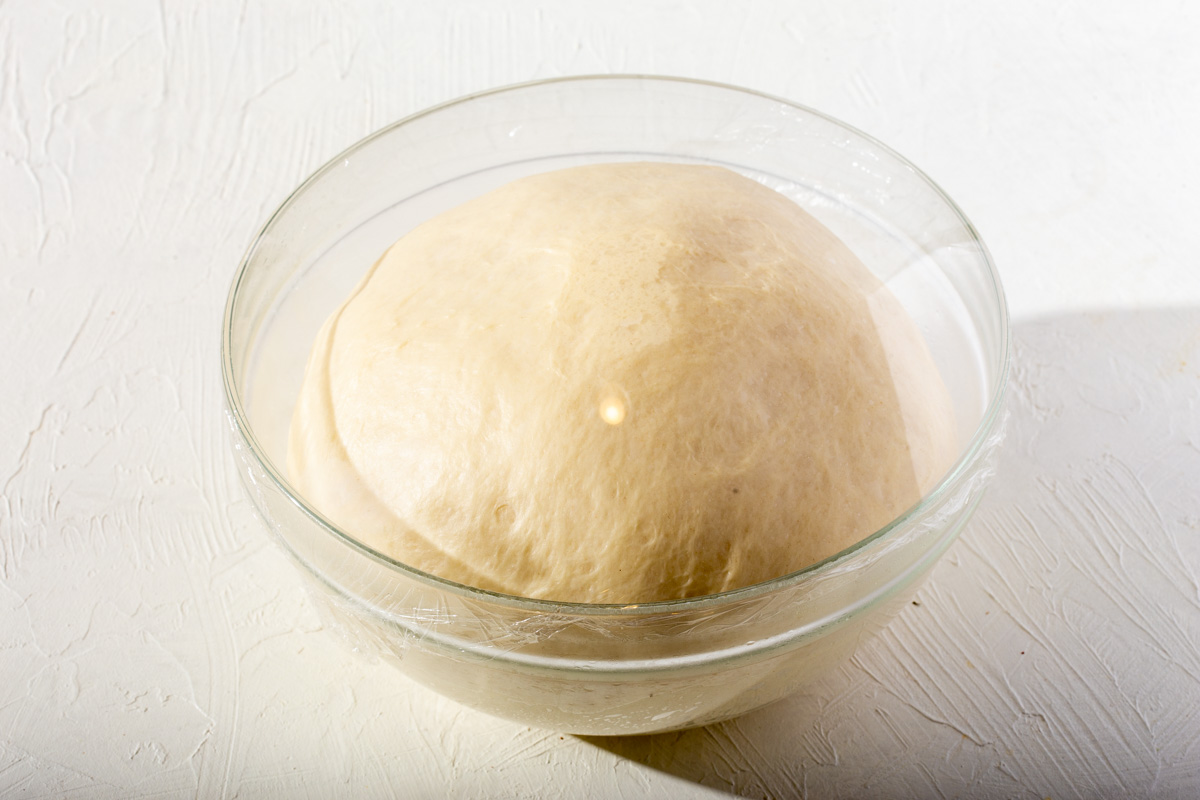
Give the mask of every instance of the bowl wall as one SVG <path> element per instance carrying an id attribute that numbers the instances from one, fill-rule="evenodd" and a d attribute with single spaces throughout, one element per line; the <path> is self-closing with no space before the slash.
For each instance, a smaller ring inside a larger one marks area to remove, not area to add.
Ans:
<path id="1" fill-rule="evenodd" d="M 530 724 L 576 733 L 644 733 L 713 722 L 776 699 L 843 661 L 867 634 L 880 628 L 961 529 L 984 490 L 1002 425 L 999 407 L 1007 370 L 1008 336 L 1003 295 L 986 250 L 962 214 L 929 179 L 886 147 L 816 112 L 752 92 L 691 81 L 637 77 L 596 77 L 527 84 L 467 98 L 406 119 L 362 141 L 322 168 L 284 203 L 252 244 L 235 281 L 226 311 L 223 362 L 232 438 L 244 482 L 269 527 L 311 580 L 322 612 L 362 651 L 393 660 L 412 677 L 470 706 Z M 383 251 L 400 235 L 442 211 L 521 176 L 584 163 L 633 159 L 719 164 L 746 174 L 788 195 L 838 234 L 891 289 L 914 317 L 951 392 L 962 456 L 939 486 L 900 519 L 854 548 L 807 570 L 748 589 L 696 600 L 621 607 L 550 603 L 500 596 L 439 580 L 374 553 L 331 525 L 295 494 L 284 476 L 287 429 L 315 332 Z"/>

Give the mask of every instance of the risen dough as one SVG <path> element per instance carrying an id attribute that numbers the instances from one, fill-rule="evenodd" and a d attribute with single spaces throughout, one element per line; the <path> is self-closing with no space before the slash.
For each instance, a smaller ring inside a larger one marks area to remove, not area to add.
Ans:
<path id="1" fill-rule="evenodd" d="M 586 166 L 521 179 L 452 210 L 411 231 L 388 250 L 317 336 L 291 427 L 288 467 L 292 483 L 325 515 L 361 541 L 407 564 L 461 583 L 522 596 L 581 602 L 636 603 L 721 592 L 776 577 L 837 553 L 892 520 L 940 477 L 956 453 L 949 399 L 922 339 L 898 302 L 831 232 L 784 196 L 723 168 L 639 163 Z"/>

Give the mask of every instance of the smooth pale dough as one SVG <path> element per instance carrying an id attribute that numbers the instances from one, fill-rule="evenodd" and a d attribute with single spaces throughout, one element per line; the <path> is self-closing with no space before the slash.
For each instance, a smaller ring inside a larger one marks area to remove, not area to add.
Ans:
<path id="1" fill-rule="evenodd" d="M 891 521 L 943 475 L 957 452 L 948 392 L 915 326 L 894 297 L 829 230 L 781 194 L 723 168 L 652 163 L 585 166 L 520 179 L 422 224 L 393 245 L 321 329 L 312 352 L 290 432 L 288 471 L 297 489 L 340 528 L 399 561 L 460 583 L 521 596 L 575 602 L 638 603 L 715 593 L 775 578 L 837 553 Z"/>

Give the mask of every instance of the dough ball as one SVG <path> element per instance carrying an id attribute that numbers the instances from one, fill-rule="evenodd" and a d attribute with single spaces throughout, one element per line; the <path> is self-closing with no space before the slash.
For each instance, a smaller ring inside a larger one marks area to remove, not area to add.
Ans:
<path id="1" fill-rule="evenodd" d="M 288 470 L 295 487 L 343 530 L 398 560 L 446 579 L 505 593 L 560 601 L 638 603 L 716 593 L 772 579 L 835 554 L 883 526 L 919 499 L 951 465 L 957 451 L 949 398 L 922 338 L 896 299 L 828 229 L 781 194 L 724 168 L 656 163 L 590 165 L 520 179 L 436 217 L 395 242 L 321 330 L 313 348 L 290 432 Z"/>

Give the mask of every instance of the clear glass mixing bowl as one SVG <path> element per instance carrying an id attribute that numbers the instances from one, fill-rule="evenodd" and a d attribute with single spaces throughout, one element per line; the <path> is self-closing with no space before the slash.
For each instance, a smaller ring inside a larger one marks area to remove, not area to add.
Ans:
<path id="1" fill-rule="evenodd" d="M 283 203 L 252 242 L 233 281 L 223 321 L 222 366 L 231 434 L 243 481 L 267 525 L 307 577 L 322 613 L 362 651 L 392 661 L 410 677 L 471 707 L 532 725 L 581 734 L 632 734 L 670 730 L 723 720 L 779 698 L 846 659 L 870 632 L 882 627 L 968 521 L 990 476 L 1003 424 L 1001 403 L 1008 370 L 1009 338 L 1004 296 L 990 257 L 971 224 L 938 186 L 903 158 L 864 134 L 800 105 L 750 91 L 703 82 L 638 76 L 597 76 L 532 83 L 473 95 L 409 117 L 368 137 L 323 166 Z M 889 525 L 831 559 L 768 582 L 719 595 L 633 606 L 557 603 L 500 595 L 439 579 L 372 550 L 327 520 L 291 488 L 284 470 L 287 430 L 310 347 L 318 328 L 381 253 L 406 230 L 466 200 L 521 176 L 584 163 L 638 160 L 719 164 L 746 174 L 788 195 L 838 234 L 889 287 L 915 318 L 950 391 L 959 428 L 960 458 L 935 489 Z"/>

